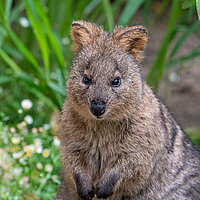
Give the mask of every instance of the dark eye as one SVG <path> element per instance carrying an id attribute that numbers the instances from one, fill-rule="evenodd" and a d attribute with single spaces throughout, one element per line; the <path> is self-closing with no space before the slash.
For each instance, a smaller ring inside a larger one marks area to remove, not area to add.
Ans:
<path id="1" fill-rule="evenodd" d="M 83 80 L 82 80 L 85 85 L 90 85 L 91 82 L 89 78 L 85 75 L 83 78 Z"/>
<path id="2" fill-rule="evenodd" d="M 121 81 L 120 77 L 118 77 L 114 79 L 111 84 L 112 87 L 119 87 L 121 83 Z"/>

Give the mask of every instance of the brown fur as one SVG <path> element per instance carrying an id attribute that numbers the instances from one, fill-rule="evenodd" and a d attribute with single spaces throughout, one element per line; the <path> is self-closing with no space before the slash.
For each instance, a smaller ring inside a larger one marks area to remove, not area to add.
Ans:
<path id="1" fill-rule="evenodd" d="M 88 200 L 102 198 L 106 198 L 110 200 L 145 200 L 149 199 L 164 200 L 180 199 L 182 200 L 191 199 L 198 200 L 200 196 L 200 154 L 176 122 L 166 107 L 155 95 L 142 79 L 140 66 L 141 54 L 146 44 L 147 38 L 146 30 L 142 26 L 126 27 L 116 27 L 113 33 L 104 32 L 102 28 L 90 23 L 82 21 L 75 21 L 72 25 L 72 34 L 76 54 L 67 84 L 67 90 L 68 96 L 63 107 L 60 124 L 61 154 L 62 171 L 61 175 L 62 181 L 56 200 L 77 200 L 81 199 Z M 92 99 L 99 99 L 106 102 L 106 110 L 100 119 L 94 116 L 90 110 Z M 121 86 L 112 88 L 111 82 L 117 77 L 121 77 Z M 82 80 L 86 74 L 91 81 L 91 85 L 85 85 Z"/>

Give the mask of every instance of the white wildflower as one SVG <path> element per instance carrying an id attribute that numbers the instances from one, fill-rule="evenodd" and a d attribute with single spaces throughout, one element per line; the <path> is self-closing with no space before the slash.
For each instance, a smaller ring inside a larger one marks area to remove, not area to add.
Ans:
<path id="1" fill-rule="evenodd" d="M 35 152 L 38 153 L 42 153 L 43 149 L 42 145 L 39 145 L 35 147 Z"/>
<path id="2" fill-rule="evenodd" d="M 23 17 L 22 16 L 19 20 L 20 25 L 25 28 L 27 28 L 29 26 L 29 22 L 27 18 Z"/>
<path id="3" fill-rule="evenodd" d="M 176 72 L 171 72 L 173 73 L 170 73 L 168 77 L 169 81 L 172 81 L 170 82 L 175 83 L 179 81 L 179 77 Z"/>
<path id="4" fill-rule="evenodd" d="M 50 129 L 50 125 L 48 124 L 44 124 L 43 128 L 45 129 L 43 130 L 49 130 Z"/>
<path id="5" fill-rule="evenodd" d="M 11 127 L 10 130 L 11 133 L 15 133 L 16 131 L 17 130 L 13 127 Z"/>
<path id="6" fill-rule="evenodd" d="M 39 81 L 36 77 L 34 80 L 34 83 L 37 85 L 39 85 L 40 82 Z"/>
<path id="7" fill-rule="evenodd" d="M 49 164 L 45 165 L 45 171 L 47 172 L 51 172 L 53 170 L 53 166 Z"/>
<path id="8" fill-rule="evenodd" d="M 66 45 L 70 44 L 70 42 L 69 38 L 65 37 L 66 38 L 62 38 L 62 42 L 65 46 Z"/>
<path id="9" fill-rule="evenodd" d="M 58 147 L 60 146 L 60 141 L 58 137 L 56 136 L 55 135 L 53 141 L 53 145 L 54 145 Z"/>
<path id="10" fill-rule="evenodd" d="M 23 152 L 16 152 L 14 153 L 13 154 L 13 158 L 18 159 L 19 159 L 23 156 Z"/>
<path id="11" fill-rule="evenodd" d="M 27 176 L 23 177 L 22 178 L 19 182 L 19 184 L 20 186 L 28 184 L 29 180 L 29 177 Z"/>
<path id="12" fill-rule="evenodd" d="M 38 162 L 36 165 L 36 167 L 40 170 L 44 169 L 43 168 L 43 167 L 42 163 Z"/>
<path id="13" fill-rule="evenodd" d="M 33 123 L 33 119 L 32 116 L 28 115 L 27 114 L 24 118 L 25 122 L 30 125 L 31 124 Z"/>
<path id="14" fill-rule="evenodd" d="M 37 132 L 38 134 L 38 129 L 34 127 L 33 129 L 32 127 L 32 133 L 36 134 Z"/>
<path id="15" fill-rule="evenodd" d="M 22 108 L 27 109 L 27 110 L 31 108 L 33 104 L 32 105 L 32 101 L 28 99 L 24 99 L 21 103 Z"/>
<path id="16" fill-rule="evenodd" d="M 20 176 L 22 172 L 22 168 L 20 167 L 15 168 L 13 170 L 13 174 L 16 176 Z"/>
<path id="17" fill-rule="evenodd" d="M 42 142 L 40 138 L 35 138 L 33 144 L 36 146 L 38 146 L 42 144 Z"/>
<path id="18" fill-rule="evenodd" d="M 26 162 L 24 158 L 20 158 L 19 161 L 22 165 L 26 165 L 27 164 L 27 160 Z"/>
<path id="19" fill-rule="evenodd" d="M 39 132 L 44 132 L 44 128 L 42 127 L 40 127 L 38 128 Z"/>
<path id="20" fill-rule="evenodd" d="M 33 145 L 28 145 L 24 146 L 24 151 L 25 151 L 27 156 L 30 157 L 31 157 L 35 150 L 35 146 Z"/>
<path id="21" fill-rule="evenodd" d="M 8 144 L 8 138 L 4 138 L 4 144 Z"/>
<path id="22" fill-rule="evenodd" d="M 57 80 L 57 78 L 58 78 L 56 73 L 54 72 L 51 73 L 51 78 Z"/>
<path id="23" fill-rule="evenodd" d="M 45 157 L 48 157 L 50 154 L 50 150 L 48 149 L 44 149 L 42 154 L 44 158 Z"/>
<path id="24" fill-rule="evenodd" d="M 19 114 L 22 114 L 23 112 L 22 108 L 21 110 L 20 108 L 18 111 Z"/>
<path id="25" fill-rule="evenodd" d="M 11 141 L 13 144 L 18 145 L 20 142 L 20 137 L 13 137 L 12 136 Z"/>

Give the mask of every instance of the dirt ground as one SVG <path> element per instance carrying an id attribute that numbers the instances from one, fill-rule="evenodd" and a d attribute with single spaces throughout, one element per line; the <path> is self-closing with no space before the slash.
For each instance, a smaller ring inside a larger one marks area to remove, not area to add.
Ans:
<path id="1" fill-rule="evenodd" d="M 166 73 L 161 82 L 159 89 L 158 94 L 164 101 L 179 123 L 184 128 L 192 128 L 190 127 L 200 128 L 200 57 L 194 58 L 194 60 L 187 62 L 182 66 L 173 67 L 171 71 Z M 145 78 L 155 58 L 157 51 L 165 33 L 167 21 L 163 22 L 161 21 L 158 25 L 154 25 L 154 27 L 149 30 L 149 41 L 145 53 L 145 58 L 142 64 Z M 198 45 L 200 45 L 200 39 L 195 35 L 191 35 L 184 43 L 179 51 L 177 56 L 185 55 Z M 177 74 L 178 75 L 177 79 L 178 81 L 174 82 L 170 81 L 168 77 L 174 72 L 176 72 L 178 68 L 181 69 Z"/>

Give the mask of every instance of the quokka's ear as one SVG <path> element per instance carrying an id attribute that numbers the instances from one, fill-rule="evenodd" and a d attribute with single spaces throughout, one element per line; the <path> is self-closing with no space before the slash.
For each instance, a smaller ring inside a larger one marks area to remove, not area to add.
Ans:
<path id="1" fill-rule="evenodd" d="M 103 31 L 103 29 L 102 28 L 95 25 L 95 24 L 83 21 L 73 21 L 72 24 L 71 31 L 71 35 L 74 42 L 73 48 L 75 52 L 76 51 L 80 50 L 80 48 L 89 44 L 93 42 L 97 39 L 97 37 L 101 35 Z"/>
<path id="2" fill-rule="evenodd" d="M 137 61 L 140 62 L 143 56 L 142 53 L 143 53 L 143 49 L 145 48 L 148 37 L 148 36 L 147 32 L 145 28 L 141 26 L 135 26 L 131 27 L 121 27 L 115 28 L 114 32 L 113 33 L 113 39 L 115 43 L 119 46 L 125 51 L 132 53 Z"/>

